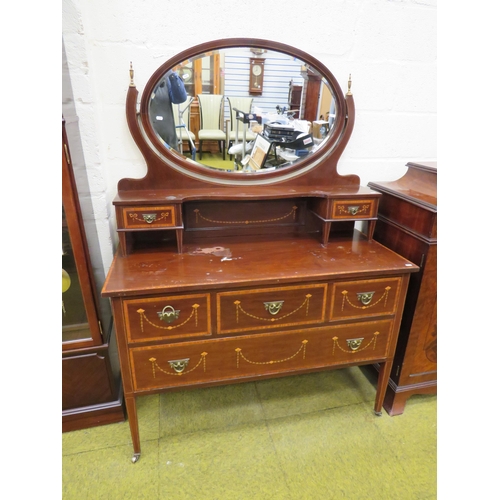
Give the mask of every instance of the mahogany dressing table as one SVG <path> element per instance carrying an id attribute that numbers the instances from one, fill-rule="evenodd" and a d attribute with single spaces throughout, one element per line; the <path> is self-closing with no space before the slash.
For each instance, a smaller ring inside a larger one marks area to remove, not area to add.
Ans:
<path id="1" fill-rule="evenodd" d="M 237 38 L 221 40 L 196 46 L 177 55 L 158 68 L 147 83 L 137 112 L 138 92 L 131 76 L 126 105 L 127 122 L 133 137 L 147 164 L 147 175 L 141 179 L 121 179 L 114 202 L 120 244 L 101 293 L 112 301 L 127 412 L 134 447 L 133 463 L 139 459 L 141 451 L 135 398 L 146 394 L 242 382 L 375 363 L 380 366 L 374 411 L 380 415 L 393 360 L 410 274 L 419 270 L 418 266 L 371 239 L 381 194 L 361 185 L 358 175 L 339 175 L 336 165 L 350 138 L 354 123 L 354 103 L 350 88 L 344 97 L 337 80 L 322 63 L 300 50 L 279 43 L 262 40 Z M 266 51 L 266 65 L 271 52 L 297 60 L 329 88 L 334 98 L 335 117 L 327 137 L 305 157 L 282 168 L 243 172 L 216 170 L 183 156 L 164 144 L 156 132 L 149 114 L 149 104 L 160 81 L 170 68 L 181 72 L 189 60 L 225 53 L 232 50 L 247 51 L 249 60 L 254 54 L 251 50 Z M 369 229 L 364 234 L 355 228 L 356 221 L 367 221 Z"/>

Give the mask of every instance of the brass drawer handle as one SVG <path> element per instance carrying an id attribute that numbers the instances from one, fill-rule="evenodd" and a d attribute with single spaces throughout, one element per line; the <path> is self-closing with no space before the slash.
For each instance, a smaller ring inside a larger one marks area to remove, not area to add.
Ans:
<path id="1" fill-rule="evenodd" d="M 142 214 L 143 219 L 146 223 L 150 224 L 152 223 L 156 220 L 157 216 L 156 214 Z"/>
<path id="2" fill-rule="evenodd" d="M 172 369 L 177 373 L 182 373 L 184 370 L 188 365 L 190 358 L 186 358 L 184 359 L 176 360 L 172 360 L 168 361 L 169 364 Z"/>
<path id="3" fill-rule="evenodd" d="M 172 306 L 168 305 L 164 307 L 162 311 L 158 312 L 157 313 L 160 320 L 170 324 L 171 323 L 176 320 L 179 316 L 180 310 L 175 310 Z"/>
<path id="4" fill-rule="evenodd" d="M 349 206 L 347 209 L 349 214 L 352 215 L 356 215 L 359 210 L 360 207 L 358 206 Z"/>
<path id="5" fill-rule="evenodd" d="M 357 293 L 357 298 L 359 302 L 366 306 L 366 305 L 370 304 L 375 292 L 371 291 L 372 292 L 361 292 Z"/>
<path id="6" fill-rule="evenodd" d="M 357 338 L 355 339 L 347 339 L 346 342 L 349 348 L 353 351 L 354 351 L 358 350 L 361 345 L 362 341 L 363 343 L 364 338 Z"/>
<path id="7" fill-rule="evenodd" d="M 266 309 L 271 315 L 275 315 L 279 313 L 283 305 L 284 301 L 276 301 L 272 302 L 264 302 L 265 311 Z"/>

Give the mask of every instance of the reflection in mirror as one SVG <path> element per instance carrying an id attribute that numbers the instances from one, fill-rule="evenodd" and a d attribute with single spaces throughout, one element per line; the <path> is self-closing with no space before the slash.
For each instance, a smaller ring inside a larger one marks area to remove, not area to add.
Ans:
<path id="1" fill-rule="evenodd" d="M 262 173 L 295 165 L 321 148 L 335 120 L 336 102 L 329 83 L 315 68 L 288 54 L 262 49 L 239 47 L 209 52 L 185 61 L 170 69 L 160 80 L 151 94 L 149 102 L 149 120 L 157 136 L 165 147 L 185 157 L 189 161 L 208 168 L 240 173 L 251 172 Z M 168 77 L 172 72 L 177 75 L 186 93 L 180 101 Z M 260 154 L 257 147 L 269 143 L 267 154 L 257 162 L 251 160 Z"/>

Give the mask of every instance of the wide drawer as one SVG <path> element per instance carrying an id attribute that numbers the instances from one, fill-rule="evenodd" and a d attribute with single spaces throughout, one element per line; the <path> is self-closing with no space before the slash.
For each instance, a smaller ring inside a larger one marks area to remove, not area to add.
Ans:
<path id="1" fill-rule="evenodd" d="M 393 278 L 340 282 L 334 283 L 330 310 L 330 321 L 349 318 L 358 318 L 377 315 L 390 315 L 394 314 L 399 298 L 401 278 Z"/>
<path id="2" fill-rule="evenodd" d="M 210 294 L 191 294 L 187 295 L 162 296 L 160 297 L 124 300 L 124 310 L 127 338 L 130 343 L 147 341 L 207 336 L 211 335 Z"/>
<path id="3" fill-rule="evenodd" d="M 317 284 L 313 285 L 282 287 L 223 292 L 217 294 L 217 333 L 224 334 L 294 326 L 299 325 L 317 324 L 325 322 L 327 284 Z"/>
<path id="4" fill-rule="evenodd" d="M 376 217 L 378 200 L 372 199 L 353 199 L 351 200 L 334 200 L 331 218 L 334 219 L 347 219 L 351 220 L 356 219 L 367 219 Z"/>
<path id="5" fill-rule="evenodd" d="M 387 357 L 392 327 L 392 320 L 383 320 L 374 322 L 355 323 L 347 325 L 313 328 L 291 332 L 278 332 L 245 336 L 186 342 L 181 344 L 170 344 L 154 347 L 138 347 L 129 349 L 135 390 L 142 391 L 164 388 L 267 375 L 281 372 L 285 373 L 309 369 L 375 360 L 381 360 Z"/>
<path id="6" fill-rule="evenodd" d="M 175 207 L 174 205 L 169 205 L 167 206 L 160 206 L 152 207 L 148 206 L 128 207 L 122 209 L 123 229 L 137 229 L 166 228 L 176 226 Z"/>

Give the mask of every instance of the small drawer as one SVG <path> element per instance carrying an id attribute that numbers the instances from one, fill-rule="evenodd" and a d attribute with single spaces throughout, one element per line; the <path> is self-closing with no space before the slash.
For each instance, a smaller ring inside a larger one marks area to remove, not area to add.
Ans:
<path id="1" fill-rule="evenodd" d="M 350 200 L 334 200 L 331 218 L 339 220 L 347 219 L 352 220 L 358 220 L 375 218 L 377 211 L 377 201 L 373 199 L 352 199 Z"/>
<path id="2" fill-rule="evenodd" d="M 210 318 L 210 294 L 194 294 L 193 295 L 167 296 L 152 298 L 125 300 L 124 305 L 125 322 L 128 340 L 131 343 L 138 342 L 207 336 L 211 335 Z"/>
<path id="3" fill-rule="evenodd" d="M 143 229 L 176 227 L 175 206 L 170 204 L 169 206 L 153 207 L 148 206 L 138 207 L 131 207 L 123 208 L 122 211 L 123 223 L 124 229 Z"/>
<path id="4" fill-rule="evenodd" d="M 289 373 L 319 367 L 324 367 L 369 361 L 381 360 L 387 357 L 389 342 L 392 331 L 392 320 L 352 324 L 345 326 L 312 328 L 291 332 L 275 332 L 271 334 L 263 334 L 189 342 L 152 347 L 139 347 L 130 349 L 130 355 L 134 386 L 136 391 L 144 391 L 172 387 L 193 385 L 242 378 L 248 378 L 271 375 L 277 373 Z"/>
<path id="5" fill-rule="evenodd" d="M 333 289 L 329 320 L 333 321 L 341 319 L 363 317 L 379 315 L 393 315 L 399 298 L 401 278 L 392 278 L 333 283 Z"/>
<path id="6" fill-rule="evenodd" d="M 288 287 L 268 288 L 240 291 L 222 292 L 217 294 L 217 333 L 222 334 L 244 332 L 251 330 L 258 330 L 288 327 L 298 325 L 316 324 L 325 322 L 327 284 Z"/>

